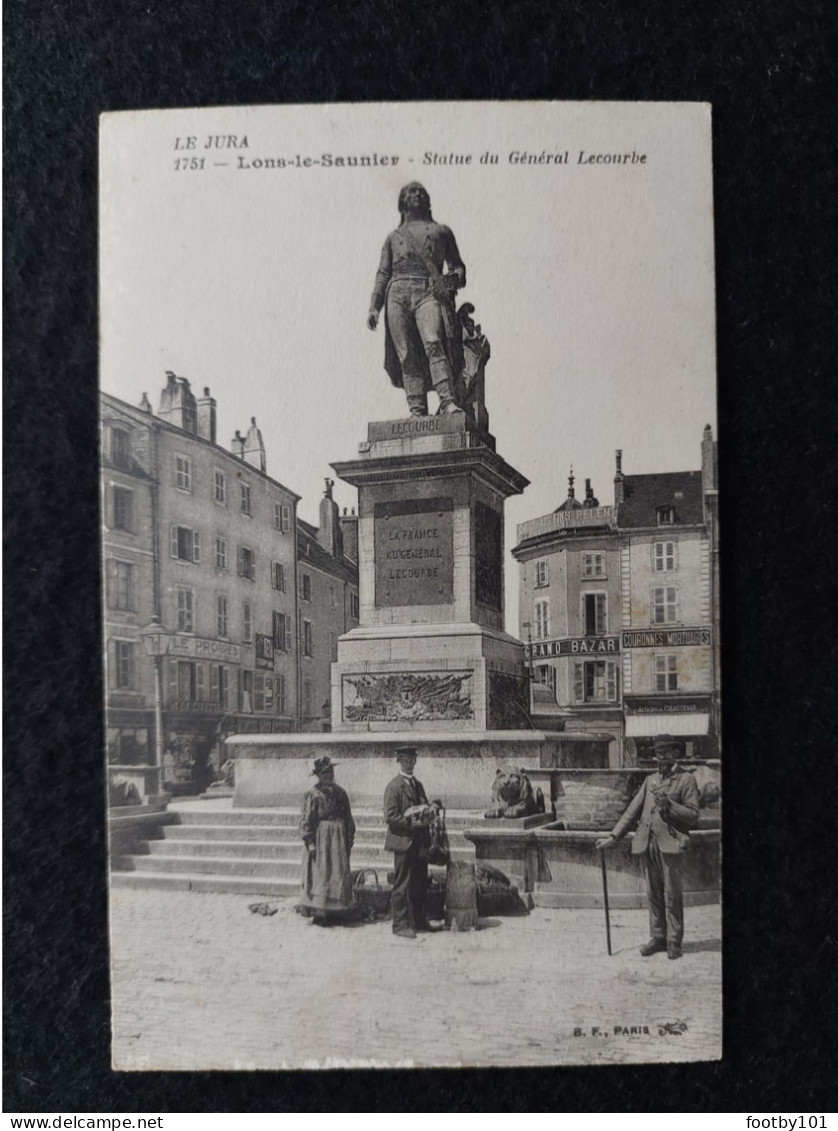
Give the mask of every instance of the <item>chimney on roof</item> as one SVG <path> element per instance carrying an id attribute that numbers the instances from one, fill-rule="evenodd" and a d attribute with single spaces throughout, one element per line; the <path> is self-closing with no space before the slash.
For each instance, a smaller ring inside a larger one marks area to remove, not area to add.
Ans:
<path id="1" fill-rule="evenodd" d="M 236 457 L 244 459 L 245 438 L 237 428 L 235 435 L 231 441 L 231 450 Z"/>
<path id="2" fill-rule="evenodd" d="M 707 424 L 703 430 L 701 448 L 701 463 L 702 493 L 706 493 L 717 489 L 717 445 L 714 440 L 711 425 Z"/>
<path id="3" fill-rule="evenodd" d="M 256 417 L 251 417 L 251 424 L 246 436 L 243 453 L 244 460 L 264 473 L 266 470 L 266 454 L 262 434 L 256 424 Z"/>
<path id="4" fill-rule="evenodd" d="M 622 449 L 617 449 L 615 453 L 615 457 L 614 500 L 615 506 L 619 506 L 624 500 L 624 479 L 622 469 Z"/>
<path id="5" fill-rule="evenodd" d="M 593 509 L 599 507 L 599 500 L 594 496 L 590 478 L 585 478 L 585 499 L 582 506 L 588 509 Z"/>
<path id="6" fill-rule="evenodd" d="M 167 383 L 161 393 L 158 415 L 162 419 L 167 421 L 174 426 L 193 435 L 197 433 L 197 416 L 196 401 L 188 380 L 178 376 L 172 371 L 166 371 Z"/>
<path id="7" fill-rule="evenodd" d="M 574 489 L 575 478 L 573 474 L 573 468 L 571 464 L 568 480 L 568 499 L 571 500 L 575 499 L 575 487 Z"/>
<path id="8" fill-rule="evenodd" d="M 319 527 L 317 537 L 319 543 L 332 557 L 341 557 L 343 553 L 343 540 L 338 507 L 333 498 L 334 479 L 326 478 L 324 494 L 320 501 L 319 514 Z"/>
<path id="9" fill-rule="evenodd" d="M 354 506 L 350 515 L 345 507 L 340 520 L 340 528 L 343 540 L 343 552 L 345 557 L 357 564 L 358 560 L 358 518 Z"/>
<path id="10" fill-rule="evenodd" d="M 152 407 L 146 392 L 144 392 L 140 401 L 139 408 L 143 411 L 149 414 L 153 413 Z"/>
<path id="11" fill-rule="evenodd" d="M 202 398 L 197 399 L 197 432 L 198 436 L 212 443 L 216 443 L 216 401 L 210 394 L 210 388 L 205 386 Z"/>

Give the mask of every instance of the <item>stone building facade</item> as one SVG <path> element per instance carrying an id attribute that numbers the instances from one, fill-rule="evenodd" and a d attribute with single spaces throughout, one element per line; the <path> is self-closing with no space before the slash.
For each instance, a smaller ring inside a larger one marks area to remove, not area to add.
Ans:
<path id="1" fill-rule="evenodd" d="M 293 731 L 320 716 L 302 701 L 308 685 L 328 688 L 330 659 L 326 647 L 302 663 L 305 644 L 298 556 L 298 495 L 267 474 L 264 442 L 254 417 L 245 433 L 236 432 L 229 451 L 216 442 L 216 405 L 208 389 L 196 399 L 187 380 L 169 373 L 156 416 L 145 395 L 138 409 L 104 393 L 101 398 L 103 551 L 107 689 L 106 712 L 108 757 L 111 762 L 154 762 L 154 668 L 143 647 L 141 631 L 157 615 L 170 640 L 162 671 L 166 780 L 171 786 L 188 789 L 210 781 L 222 756 L 221 738 L 231 733 Z M 342 586 L 357 595 L 357 572 L 342 557 L 334 568 L 343 574 Z M 321 573 L 328 563 L 329 553 L 318 546 Z M 314 606 L 330 599 L 317 585 Z"/>
<path id="2" fill-rule="evenodd" d="M 612 765 L 632 765 L 649 755 L 653 734 L 666 731 L 684 736 L 689 755 L 719 757 L 719 695 L 718 558 L 716 447 L 709 426 L 702 435 L 702 470 L 644 475 L 624 475 L 621 452 L 617 452 L 614 505 L 600 506 L 587 480 L 585 500 L 576 500 L 572 474 L 567 499 L 554 512 L 520 524 L 513 554 L 519 562 L 519 633 L 526 644 L 533 681 L 547 685 L 570 730 L 595 730 L 612 735 L 609 758 Z"/>

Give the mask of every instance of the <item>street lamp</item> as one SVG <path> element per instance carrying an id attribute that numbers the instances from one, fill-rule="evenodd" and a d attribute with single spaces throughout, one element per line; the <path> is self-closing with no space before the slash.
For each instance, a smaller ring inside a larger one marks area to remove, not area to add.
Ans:
<path id="1" fill-rule="evenodd" d="M 170 647 L 171 635 L 161 626 L 159 616 L 153 615 L 149 624 L 139 632 L 147 653 L 153 662 L 155 674 L 155 763 L 159 771 L 159 790 L 163 789 L 163 760 L 164 756 L 163 743 L 162 690 L 162 662 Z"/>

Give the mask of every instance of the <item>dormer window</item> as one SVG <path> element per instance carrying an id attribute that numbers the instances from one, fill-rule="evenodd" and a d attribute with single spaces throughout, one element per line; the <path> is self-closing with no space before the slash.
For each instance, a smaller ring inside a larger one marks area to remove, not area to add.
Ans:
<path id="1" fill-rule="evenodd" d="M 126 469 L 130 467 L 130 435 L 126 430 L 119 428 L 111 428 L 111 442 L 110 449 L 111 461 L 114 466 Z"/>
<path id="2" fill-rule="evenodd" d="M 656 517 L 658 525 L 672 525 L 675 521 L 675 511 L 673 507 L 669 506 L 660 506 L 656 508 Z"/>

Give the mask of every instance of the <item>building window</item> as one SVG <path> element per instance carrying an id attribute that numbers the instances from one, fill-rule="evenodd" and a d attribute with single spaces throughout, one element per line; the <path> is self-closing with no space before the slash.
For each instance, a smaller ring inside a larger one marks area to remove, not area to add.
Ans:
<path id="1" fill-rule="evenodd" d="M 677 592 L 675 587 L 655 587 L 652 592 L 652 624 L 663 624 L 674 623 L 677 618 Z"/>
<path id="2" fill-rule="evenodd" d="M 177 455 L 175 457 L 175 483 L 178 489 L 190 491 L 192 484 L 192 476 L 191 461 L 188 457 Z"/>
<path id="3" fill-rule="evenodd" d="M 228 634 L 228 604 L 226 596 L 219 596 L 217 599 L 217 636 L 226 638 Z"/>
<path id="4" fill-rule="evenodd" d="M 227 548 L 227 540 L 219 535 L 215 540 L 215 563 L 216 569 L 225 570 L 228 568 Z"/>
<path id="5" fill-rule="evenodd" d="M 203 664 L 199 664 L 189 661 L 177 661 L 177 699 L 182 702 L 193 702 L 203 699 Z"/>
<path id="6" fill-rule="evenodd" d="M 654 543 L 654 568 L 655 572 L 668 572 L 673 571 L 676 567 L 676 559 L 675 542 L 658 542 Z"/>
<path id="7" fill-rule="evenodd" d="M 238 552 L 238 575 L 255 581 L 255 554 L 250 548 L 244 547 L 239 547 Z"/>
<path id="8" fill-rule="evenodd" d="M 605 565 L 605 555 L 600 553 L 582 555 L 582 578 L 603 578 L 606 576 Z"/>
<path id="9" fill-rule="evenodd" d="M 656 508 L 656 520 L 658 525 L 672 525 L 675 521 L 675 512 L 673 507 L 669 506 L 660 506 Z"/>
<path id="10" fill-rule="evenodd" d="M 303 680 L 303 713 L 304 717 L 313 717 L 313 712 L 312 706 L 313 702 L 313 686 L 311 680 Z"/>
<path id="11" fill-rule="evenodd" d="M 337 595 L 335 585 L 329 585 L 328 589 L 329 599 L 329 606 L 330 610 L 337 610 Z"/>
<path id="12" fill-rule="evenodd" d="M 556 668 L 552 665 L 538 665 L 535 670 L 538 681 L 542 684 L 550 688 L 555 698 L 556 694 Z"/>
<path id="13" fill-rule="evenodd" d="M 615 661 L 593 661 L 574 664 L 574 698 L 577 703 L 598 702 L 612 702 L 617 700 L 617 666 Z"/>
<path id="14" fill-rule="evenodd" d="M 243 603 L 243 640 L 248 643 L 252 641 L 252 606 L 248 603 Z"/>
<path id="15" fill-rule="evenodd" d="M 240 674 L 241 675 L 239 704 L 240 709 L 245 713 L 251 713 L 253 710 L 253 672 L 248 670 L 242 670 Z"/>
<path id="16" fill-rule="evenodd" d="M 114 466 L 121 468 L 129 469 L 131 460 L 130 435 L 126 430 L 118 428 L 112 428 L 110 435 L 110 451 L 111 461 Z"/>
<path id="17" fill-rule="evenodd" d="M 313 656 L 313 634 L 312 623 L 307 620 L 303 620 L 303 649 L 304 655 L 309 657 Z"/>
<path id="18" fill-rule="evenodd" d="M 537 600 L 534 604 L 534 616 L 535 620 L 534 629 L 534 639 L 544 639 L 550 636 L 550 620 L 549 599 L 545 599 Z"/>
<path id="19" fill-rule="evenodd" d="M 212 664 L 211 669 L 211 699 L 226 710 L 230 707 L 230 693 L 229 668 L 220 664 Z"/>
<path id="20" fill-rule="evenodd" d="M 300 580 L 301 588 L 301 598 L 307 601 L 311 601 L 311 580 L 310 575 L 303 573 Z"/>
<path id="21" fill-rule="evenodd" d="M 134 689 L 135 653 L 133 643 L 124 641 L 115 641 L 115 679 L 116 687 L 121 690 Z"/>
<path id="22" fill-rule="evenodd" d="M 607 631 L 607 595 L 603 593 L 586 593 L 582 595 L 583 609 L 583 635 L 587 636 L 604 635 Z"/>
<path id="23" fill-rule="evenodd" d="M 677 654 L 655 655 L 655 692 L 669 692 L 678 690 L 678 673 Z"/>
<path id="24" fill-rule="evenodd" d="M 285 676 L 277 673 L 274 677 L 275 689 L 275 712 L 278 714 L 285 714 L 287 709 L 286 692 L 286 683 Z"/>
<path id="25" fill-rule="evenodd" d="M 284 565 L 280 562 L 274 561 L 272 564 L 272 585 L 277 591 L 286 592 L 286 578 Z"/>
<path id="26" fill-rule="evenodd" d="M 187 527 L 172 525 L 170 529 L 170 551 L 172 557 L 184 561 L 199 563 L 201 558 L 200 533 Z"/>
<path id="27" fill-rule="evenodd" d="M 133 491 L 114 485 L 112 494 L 113 500 L 113 528 L 128 532 L 134 532 L 134 495 Z"/>
<path id="28" fill-rule="evenodd" d="M 254 675 L 254 687 L 253 708 L 254 712 L 264 712 L 266 709 L 266 701 L 265 690 L 266 678 L 262 672 L 256 672 Z"/>
<path id="29" fill-rule="evenodd" d="M 282 504 L 275 502 L 273 508 L 273 524 L 275 529 L 280 530 L 282 529 Z"/>
<path id="30" fill-rule="evenodd" d="M 226 506 L 227 502 L 227 484 L 225 475 L 220 469 L 214 469 L 214 499 L 217 504 Z"/>
<path id="31" fill-rule="evenodd" d="M 350 614 L 353 619 L 359 619 L 359 614 L 360 610 L 359 603 L 359 596 L 355 593 L 350 593 Z"/>
<path id="32" fill-rule="evenodd" d="M 241 513 L 248 516 L 252 516 L 251 503 L 251 489 L 249 485 L 242 482 L 240 485 L 240 503 Z"/>
<path id="33" fill-rule="evenodd" d="M 543 587 L 549 585 L 549 565 L 548 560 L 544 559 L 535 562 L 535 587 Z"/>
<path id="34" fill-rule="evenodd" d="M 334 631 L 330 631 L 329 636 L 330 658 L 332 662 L 336 662 L 338 657 L 337 652 L 337 635 Z"/>
<path id="35" fill-rule="evenodd" d="M 288 504 L 281 505 L 280 520 L 280 528 L 282 533 L 289 533 L 291 526 L 291 509 Z"/>
<path id="36" fill-rule="evenodd" d="M 108 576 L 109 604 L 111 608 L 126 611 L 135 611 L 135 567 L 131 563 L 110 559 L 108 563 Z"/>
<path id="37" fill-rule="evenodd" d="M 177 625 L 179 631 L 188 632 L 194 632 L 194 593 L 191 589 L 181 588 L 177 588 Z"/>
<path id="38" fill-rule="evenodd" d="M 275 649 L 286 652 L 290 650 L 290 618 L 285 614 L 278 611 L 274 611 L 273 616 L 273 636 Z"/>

